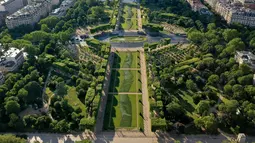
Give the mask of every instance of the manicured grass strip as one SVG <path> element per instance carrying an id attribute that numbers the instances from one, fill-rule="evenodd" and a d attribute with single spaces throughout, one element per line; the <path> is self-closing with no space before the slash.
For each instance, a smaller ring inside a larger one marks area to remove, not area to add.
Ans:
<path id="1" fill-rule="evenodd" d="M 137 126 L 137 107 L 136 102 L 137 104 L 136 95 L 129 95 L 125 94 L 127 95 L 112 95 L 108 96 L 111 97 L 112 101 L 110 101 L 108 100 L 106 111 L 106 115 L 105 120 L 106 125 L 104 127 L 109 129 L 120 128 L 136 128 Z M 110 108 L 111 104 L 113 106 Z"/>
<path id="2" fill-rule="evenodd" d="M 112 92 L 140 92 L 139 89 L 141 89 L 141 85 L 140 81 L 137 80 L 135 75 L 137 74 L 137 78 L 141 79 L 140 78 L 140 73 L 137 72 L 139 71 L 134 70 L 130 71 L 132 70 L 118 70 L 115 78 L 115 91 Z"/>
<path id="3" fill-rule="evenodd" d="M 116 37 L 111 37 L 110 41 L 113 42 L 133 42 L 131 43 L 138 42 L 145 42 L 146 41 L 146 37 L 144 36 L 114 36 Z"/>
<path id="4" fill-rule="evenodd" d="M 140 53 L 136 52 L 116 52 L 115 55 L 114 61 L 113 68 L 138 68 L 140 67 L 139 60 L 136 58 L 138 58 L 138 54 Z M 131 62 L 132 64 L 129 63 Z"/>
<path id="5" fill-rule="evenodd" d="M 124 7 L 124 11 L 123 16 L 124 20 L 122 24 L 121 25 L 123 29 L 128 30 L 136 30 L 138 28 L 137 23 L 137 10 L 135 5 L 131 5 L 127 4 Z"/>

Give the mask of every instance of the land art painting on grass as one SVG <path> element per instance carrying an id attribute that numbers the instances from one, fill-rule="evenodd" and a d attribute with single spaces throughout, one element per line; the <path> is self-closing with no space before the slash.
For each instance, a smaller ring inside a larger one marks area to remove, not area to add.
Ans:
<path id="1" fill-rule="evenodd" d="M 143 120 L 140 114 L 142 114 L 142 105 L 141 101 L 142 99 L 141 86 L 141 82 L 139 52 L 116 52 L 114 56 L 114 60 L 113 67 L 111 71 L 111 79 L 110 84 L 107 104 L 104 123 L 104 130 L 126 129 L 137 130 L 143 127 Z"/>

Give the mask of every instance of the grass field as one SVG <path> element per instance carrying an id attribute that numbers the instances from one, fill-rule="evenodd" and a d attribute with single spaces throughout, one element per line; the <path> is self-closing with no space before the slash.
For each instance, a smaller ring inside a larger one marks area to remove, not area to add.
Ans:
<path id="1" fill-rule="evenodd" d="M 139 52 L 116 52 L 115 55 L 116 53 L 114 61 L 113 68 L 140 68 Z"/>
<path id="2" fill-rule="evenodd" d="M 126 37 L 120 36 L 115 36 L 117 37 L 113 37 L 109 40 L 112 42 L 133 42 L 131 43 L 138 42 L 142 42 L 146 41 L 146 37 L 144 36 L 124 36 Z"/>
<path id="3" fill-rule="evenodd" d="M 141 99 L 141 95 L 126 95 L 128 94 L 122 95 L 112 95 L 112 94 L 108 96 L 108 103 L 106 109 L 104 124 L 104 129 L 116 129 L 121 128 L 132 129 L 136 129 L 143 128 L 143 120 L 141 116 L 140 117 L 140 113 L 142 110 L 142 105 L 143 104 L 139 103 L 139 99 Z"/>
<path id="4" fill-rule="evenodd" d="M 124 6 L 124 10 L 123 17 L 124 21 L 121 24 L 122 28 L 125 30 L 136 30 L 138 29 L 137 20 L 137 10 L 136 5 L 129 4 L 125 4 Z"/>
<path id="5" fill-rule="evenodd" d="M 141 79 L 140 74 L 137 70 L 112 70 L 111 80 L 110 87 L 109 91 L 112 92 L 141 92 L 141 82 L 138 80 Z"/>
<path id="6" fill-rule="evenodd" d="M 74 87 L 68 87 L 68 91 L 67 96 L 66 94 L 64 98 L 67 99 L 69 104 L 75 109 L 80 108 L 82 111 L 82 113 L 80 114 L 85 115 L 86 111 L 86 107 L 85 106 L 80 100 L 77 95 L 76 90 L 76 88 Z"/>
<path id="7" fill-rule="evenodd" d="M 133 130 L 138 130 L 143 129 L 143 117 L 141 116 L 143 113 L 143 107 L 141 101 L 142 101 L 141 86 L 141 78 L 139 57 L 139 52 L 116 52 L 114 62 L 113 68 L 111 71 L 111 75 L 109 91 L 107 104 L 105 113 L 104 126 L 104 130 L 113 130 L 122 128 L 127 129 Z"/>

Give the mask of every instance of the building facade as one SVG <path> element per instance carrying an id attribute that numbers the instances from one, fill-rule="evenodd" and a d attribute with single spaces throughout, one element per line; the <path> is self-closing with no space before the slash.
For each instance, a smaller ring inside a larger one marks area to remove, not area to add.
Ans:
<path id="1" fill-rule="evenodd" d="M 253 69 L 255 69 L 255 55 L 250 52 L 246 51 L 237 51 L 235 55 L 235 59 L 238 64 L 239 62 L 239 65 L 243 64 L 247 64 L 248 65 Z"/>
<path id="2" fill-rule="evenodd" d="M 6 17 L 6 16 L 11 14 L 17 11 L 22 8 L 27 4 L 26 0 L 3 0 L 5 1 L 1 1 L 0 4 L 0 25 L 2 25 L 3 24 Z"/>
<path id="3" fill-rule="evenodd" d="M 198 12 L 201 14 L 208 15 L 212 15 L 212 14 L 206 6 L 202 4 L 200 0 L 187 0 L 187 1 L 190 5 L 193 11 Z"/>
<path id="4" fill-rule="evenodd" d="M 47 14 L 51 11 L 51 7 L 52 7 L 51 1 L 44 1 L 40 2 L 37 2 L 31 3 L 23 8 L 19 10 L 11 15 L 7 16 L 5 21 L 8 28 L 11 29 L 12 29 L 19 26 L 24 25 L 33 25 L 38 22 L 41 18 L 47 16 Z"/>
<path id="5" fill-rule="evenodd" d="M 11 48 L 7 51 L 3 53 L 5 54 L 2 56 L 1 55 L 0 63 L 0 67 L 1 71 L 11 72 L 17 70 L 20 65 L 23 64 L 24 60 L 25 60 L 24 57 L 23 51 L 15 48 Z"/>
<path id="6" fill-rule="evenodd" d="M 254 27 L 255 27 L 255 10 L 252 9 L 247 7 L 241 2 L 239 1 L 248 2 L 244 0 L 237 1 L 225 0 L 220 0 L 216 1 L 212 0 L 205 0 L 223 19 L 227 21 L 228 24 L 239 23 L 247 26 Z"/>
<path id="7" fill-rule="evenodd" d="M 52 11 L 50 15 L 57 16 L 57 17 L 61 17 L 65 15 L 67 10 L 68 9 L 74 5 L 75 1 L 76 0 L 65 0 L 61 3 L 60 7 Z"/>

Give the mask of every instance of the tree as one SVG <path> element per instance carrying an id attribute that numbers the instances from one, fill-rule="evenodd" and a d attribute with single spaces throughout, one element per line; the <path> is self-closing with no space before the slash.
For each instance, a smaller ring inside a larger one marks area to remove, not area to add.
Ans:
<path id="1" fill-rule="evenodd" d="M 95 119 L 90 117 L 89 118 L 85 118 L 85 117 L 81 119 L 79 125 L 79 129 L 82 130 L 88 129 L 92 131 L 93 131 L 93 130 L 95 123 Z"/>
<path id="2" fill-rule="evenodd" d="M 32 42 L 33 43 L 39 43 L 37 42 L 44 40 L 52 38 L 51 37 L 51 35 L 50 34 L 43 31 L 35 31 L 33 32 L 29 33 L 31 34 L 26 34 L 24 37 L 25 40 L 28 40 Z"/>
<path id="3" fill-rule="evenodd" d="M 204 38 L 204 34 L 198 31 L 192 31 L 194 32 L 190 32 L 188 35 L 188 39 L 195 43 L 196 44 L 201 44 L 202 43 Z"/>
<path id="4" fill-rule="evenodd" d="M 239 106 L 239 105 L 238 101 L 234 100 L 230 100 L 227 102 L 223 103 L 219 105 L 219 110 L 224 112 L 228 114 L 235 114 L 237 109 Z"/>
<path id="5" fill-rule="evenodd" d="M 193 80 L 187 80 L 186 83 L 186 87 L 191 90 L 194 91 L 196 91 L 197 87 L 196 83 L 193 82 Z"/>
<path id="6" fill-rule="evenodd" d="M 185 111 L 179 104 L 175 102 L 173 102 L 169 103 L 166 107 L 166 109 L 168 113 L 167 115 L 169 116 L 167 117 L 173 120 L 177 120 L 176 121 L 181 119 L 185 113 Z"/>
<path id="7" fill-rule="evenodd" d="M 34 128 L 36 121 L 37 120 L 35 116 L 33 115 L 25 115 L 23 118 L 23 124 L 27 127 Z"/>
<path id="8" fill-rule="evenodd" d="M 61 82 L 57 84 L 56 89 L 56 95 L 63 96 L 67 94 L 67 89 L 68 89 L 64 82 Z"/>
<path id="9" fill-rule="evenodd" d="M 52 123 L 54 125 L 53 128 L 55 131 L 62 132 L 68 132 L 69 131 L 69 127 L 67 121 L 64 119 L 60 121 L 56 121 L 54 124 Z"/>
<path id="10" fill-rule="evenodd" d="M 45 18 L 41 20 L 40 19 L 39 25 L 43 25 L 43 24 L 50 28 L 51 29 L 53 29 L 59 21 L 59 18 L 55 16 L 49 16 Z"/>
<path id="11" fill-rule="evenodd" d="M 16 101 L 7 101 L 6 105 L 4 106 L 7 113 L 8 114 L 15 113 L 19 113 L 20 109 L 20 106 L 18 102 Z"/>
<path id="12" fill-rule="evenodd" d="M 17 96 L 20 98 L 18 99 L 22 99 L 25 103 L 28 93 L 28 91 L 23 88 L 19 90 Z"/>
<path id="13" fill-rule="evenodd" d="M 25 88 L 28 92 L 27 101 L 27 103 L 32 104 L 36 103 L 39 107 L 42 105 L 42 98 L 41 96 L 42 88 L 39 84 L 38 82 L 32 81 L 30 82 L 29 83 L 25 85 L 24 90 Z"/>
<path id="14" fill-rule="evenodd" d="M 210 106 L 209 101 L 200 101 L 196 107 L 196 112 L 200 114 L 200 115 L 207 114 L 209 110 Z"/>
<path id="15" fill-rule="evenodd" d="M 85 104 L 88 105 L 91 103 L 95 95 L 95 89 L 91 88 L 89 88 L 85 97 Z"/>
<path id="16" fill-rule="evenodd" d="M 254 97 L 255 95 L 255 87 L 253 85 L 250 85 L 246 86 L 244 90 L 245 90 L 245 91 L 250 97 Z"/>
<path id="17" fill-rule="evenodd" d="M 41 30 L 45 32 L 51 32 L 51 30 L 49 28 L 46 24 L 42 24 L 41 26 Z"/>
<path id="18" fill-rule="evenodd" d="M 243 75 L 249 74 L 253 73 L 252 70 L 249 65 L 245 64 L 241 64 L 239 67 L 239 68 L 242 72 Z"/>
<path id="19" fill-rule="evenodd" d="M 13 135 L 12 135 L 6 134 L 8 135 L 0 135 L 0 142 L 3 143 L 26 143 L 28 142 L 24 139 L 22 139 Z"/>
<path id="20" fill-rule="evenodd" d="M 249 44 L 251 45 L 249 46 L 255 48 L 255 38 L 253 38 L 251 39 Z"/>
<path id="21" fill-rule="evenodd" d="M 229 84 L 228 84 L 224 86 L 224 92 L 227 94 L 231 94 L 232 92 L 232 86 Z"/>
<path id="22" fill-rule="evenodd" d="M 12 128 L 16 127 L 17 122 L 19 119 L 19 117 L 15 114 L 13 113 L 9 115 L 10 120 L 8 124 L 8 126 Z"/>
<path id="23" fill-rule="evenodd" d="M 33 59 L 31 60 L 34 60 L 34 58 L 40 51 L 40 49 L 36 46 L 31 46 L 33 45 L 29 46 L 25 48 L 25 52 L 29 53 L 28 54 L 28 57 Z"/>
<path id="24" fill-rule="evenodd" d="M 216 119 L 215 118 L 213 114 L 208 115 L 210 116 L 199 117 L 201 118 L 196 118 L 194 121 L 195 125 L 199 128 L 205 128 L 207 132 L 211 133 L 215 133 L 217 132 L 218 124 Z"/>
<path id="25" fill-rule="evenodd" d="M 227 54 L 232 55 L 234 54 L 236 50 L 244 50 L 245 46 L 244 42 L 239 38 L 235 38 L 233 39 L 227 44 L 227 48 L 223 50 L 227 53 Z"/>
<path id="26" fill-rule="evenodd" d="M 51 122 L 51 121 L 50 117 L 46 116 L 41 116 L 37 118 L 36 122 L 34 127 L 38 129 L 48 129 Z"/>
<path id="27" fill-rule="evenodd" d="M 208 78 L 208 84 L 215 85 L 219 82 L 219 76 L 214 74 L 212 75 Z"/>
<path id="28" fill-rule="evenodd" d="M 236 29 L 225 29 L 223 33 L 223 35 L 224 39 L 228 42 L 235 38 L 238 38 L 240 34 Z"/>

